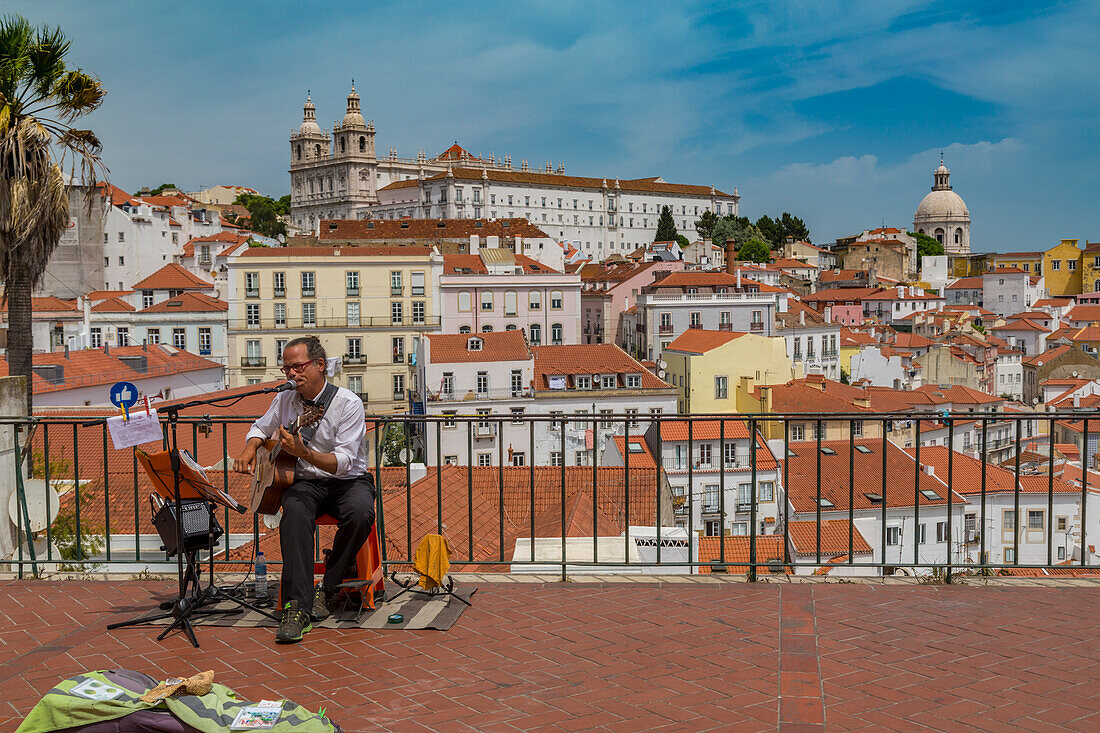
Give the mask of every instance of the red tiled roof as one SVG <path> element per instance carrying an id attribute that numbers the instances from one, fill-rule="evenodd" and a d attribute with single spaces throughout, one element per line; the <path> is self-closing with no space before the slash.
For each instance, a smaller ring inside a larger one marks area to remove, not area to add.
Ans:
<path id="1" fill-rule="evenodd" d="M 630 438 L 630 445 L 638 448 L 638 450 L 631 451 L 629 459 L 631 469 L 638 468 L 643 468 L 656 469 L 656 463 L 647 443 L 642 436 L 636 436 L 632 435 Z M 625 444 L 626 436 L 613 436 L 614 441 L 621 457 L 625 455 Z"/>
<path id="2" fill-rule="evenodd" d="M 52 296 L 46 296 L 42 297 L 32 297 L 32 312 L 36 313 L 45 312 L 77 312 L 78 309 L 74 301 L 65 300 Z M 6 308 L 6 297 L 2 302 Z"/>
<path id="3" fill-rule="evenodd" d="M 102 190 L 106 190 L 110 197 L 111 204 L 115 206 L 120 206 L 131 200 L 132 196 L 113 184 L 104 182 L 100 182 L 96 186 Z"/>
<path id="4" fill-rule="evenodd" d="M 572 375 L 603 374 L 641 374 L 641 389 L 672 389 L 670 385 L 657 377 L 615 344 L 585 344 L 581 345 L 537 346 L 530 347 L 534 355 L 534 389 L 539 390 L 548 390 L 550 376 L 564 376 L 570 379 Z"/>
<path id="5" fill-rule="evenodd" d="M 1035 331 L 1045 333 L 1049 331 L 1029 318 L 1023 317 L 1014 319 L 1002 326 L 992 327 L 991 331 Z"/>
<path id="6" fill-rule="evenodd" d="M 701 536 L 697 541 L 699 563 L 716 563 L 724 561 L 728 565 L 727 574 L 746 574 L 751 560 L 751 536 L 727 535 L 725 536 Z M 756 547 L 756 562 L 765 563 L 777 561 L 782 562 L 785 556 L 782 535 L 757 535 L 755 539 Z M 697 568 L 699 574 L 709 574 L 712 568 L 707 565 L 702 565 Z M 766 574 L 771 572 L 767 566 L 758 566 L 757 573 Z M 790 572 L 788 567 L 784 572 Z"/>
<path id="7" fill-rule="evenodd" d="M 94 305 L 91 309 L 94 312 L 131 312 L 136 311 L 134 307 L 128 303 L 118 298 L 109 298 Z"/>
<path id="8" fill-rule="evenodd" d="M 910 289 L 894 287 L 887 289 L 882 289 L 865 297 L 864 300 L 942 300 L 944 296 L 919 292 L 915 294 L 911 294 Z"/>
<path id="9" fill-rule="evenodd" d="M 1029 274 L 1018 268 L 1013 266 L 1007 266 L 1009 267 L 1002 266 L 989 271 L 986 273 L 987 275 L 998 274 L 1014 274 L 1027 275 Z"/>
<path id="10" fill-rule="evenodd" d="M 496 170 L 491 169 L 483 172 L 490 181 L 571 188 L 599 189 L 605 186 L 610 189 L 618 189 L 624 191 L 677 194 L 682 195 L 731 197 L 727 193 L 701 185 L 674 184 L 657 181 L 655 177 L 625 180 L 590 178 L 543 173 L 534 171 L 528 172 Z M 483 171 L 479 169 L 455 167 L 451 169 L 455 179 L 481 181 Z M 447 173 L 441 172 L 425 180 L 437 180 L 446 177 Z M 402 181 L 403 186 L 392 184 L 379 190 L 403 187 L 407 187 L 408 181 Z"/>
<path id="11" fill-rule="evenodd" d="M 840 269 L 836 270 L 830 270 L 822 271 L 819 278 L 820 282 L 825 283 L 863 279 L 869 278 L 869 271 L 850 269 Z"/>
<path id="12" fill-rule="evenodd" d="M 799 260 L 791 258 L 781 258 L 770 264 L 775 268 L 781 269 L 808 269 L 817 270 L 815 266 Z"/>
<path id="13" fill-rule="evenodd" d="M 215 312 L 228 310 L 228 303 L 199 292 L 185 292 L 180 295 L 145 308 L 140 312 L 145 313 Z"/>
<path id="14" fill-rule="evenodd" d="M 954 451 L 952 470 L 950 476 L 952 486 L 957 493 L 971 496 L 980 494 L 982 490 L 982 461 L 959 451 Z M 1015 489 L 1014 471 L 989 463 L 986 467 L 986 493 L 1014 493 Z M 944 446 L 922 446 L 920 456 L 922 463 L 933 467 L 937 476 L 944 480 L 948 480 L 948 448 Z M 1048 493 L 1048 477 L 1043 475 L 1020 475 L 1020 493 Z M 1074 493 L 1078 490 L 1060 478 L 1053 478 L 1053 493 Z M 915 453 L 915 449 L 911 448 L 905 451 L 912 457 Z"/>
<path id="15" fill-rule="evenodd" d="M 134 290 L 102 290 L 100 291 L 94 291 L 87 293 L 85 297 L 90 301 L 95 301 L 121 297 L 132 294 Z"/>
<path id="16" fill-rule="evenodd" d="M 134 285 L 134 290 L 186 290 L 193 289 L 206 290 L 213 289 L 213 284 L 203 280 L 177 263 L 169 263 L 152 274 Z"/>
<path id="17" fill-rule="evenodd" d="M 56 392 L 79 387 L 89 387 L 109 384 L 120 380 L 135 381 L 168 374 L 207 369 L 222 369 L 222 365 L 190 353 L 162 345 L 154 345 L 145 349 L 140 346 L 112 347 L 108 353 L 100 349 L 71 350 L 67 355 L 61 352 L 35 353 L 33 357 L 33 366 L 63 365 L 63 380 L 57 384 L 47 381 L 36 373 L 33 378 L 34 393 Z M 138 356 L 145 355 L 148 369 L 144 372 L 137 372 L 131 366 L 119 359 L 120 356 Z M 9 367 L 5 358 L 0 357 L 0 376 L 7 376 Z"/>
<path id="18" fill-rule="evenodd" d="M 718 440 L 723 437 L 723 429 L 725 439 L 749 439 L 749 432 L 747 423 L 742 419 L 716 420 L 707 420 L 691 419 L 691 440 Z M 689 420 L 668 420 L 660 422 L 660 434 L 662 441 L 688 441 L 689 427 Z"/>
<path id="19" fill-rule="evenodd" d="M 272 257 L 289 258 L 338 256 L 338 255 L 359 257 L 380 256 L 390 257 L 395 256 L 429 256 L 433 250 L 431 246 L 405 246 L 395 245 L 389 246 L 379 245 L 334 247 L 325 245 L 318 246 L 264 247 L 251 247 L 240 254 L 241 257 Z"/>
<path id="20" fill-rule="evenodd" d="M 351 241 L 362 240 L 443 239 L 458 238 L 468 240 L 471 235 L 504 237 L 549 238 L 547 233 L 524 218 L 500 219 L 419 219 L 321 220 L 318 239 Z"/>
<path id="21" fill-rule="evenodd" d="M 1002 398 L 993 396 L 975 389 L 961 385 L 940 386 L 936 385 L 923 385 L 915 390 L 927 395 L 934 404 L 952 403 L 965 404 L 979 404 L 1000 403 L 1004 401 Z"/>
<path id="22" fill-rule="evenodd" d="M 954 282 L 948 285 L 946 289 L 983 289 L 982 277 L 974 277 L 960 278 Z"/>
<path id="23" fill-rule="evenodd" d="M 906 349 L 923 348 L 930 347 L 934 342 L 926 337 L 916 334 L 899 332 L 896 335 L 892 345 L 898 348 Z"/>
<path id="24" fill-rule="evenodd" d="M 514 361 L 525 361 L 532 358 L 522 330 L 469 334 L 426 334 L 430 345 L 430 360 L 432 364 Z M 480 340 L 481 350 L 469 350 L 469 342 L 474 339 Z"/>
<path id="25" fill-rule="evenodd" d="M 1074 331 L 1069 336 L 1069 340 L 1073 342 L 1093 342 L 1100 341 L 1100 326 L 1087 326 Z"/>
<path id="26" fill-rule="evenodd" d="M 856 440 L 855 445 L 865 447 L 869 452 L 856 451 L 853 457 L 854 471 L 849 475 L 849 441 L 822 441 L 820 485 L 822 498 L 830 502 L 832 506 L 822 506 L 823 513 L 833 511 L 848 511 L 850 479 L 854 484 L 853 498 L 855 510 L 881 508 L 882 501 L 870 499 L 867 494 L 883 496 L 886 506 L 892 508 L 913 507 L 915 499 L 923 506 L 943 505 L 947 502 L 947 486 L 938 477 L 917 470 L 913 458 L 892 442 L 886 441 L 887 483 L 882 486 L 883 444 L 882 440 Z M 789 485 L 789 500 L 797 512 L 815 512 L 817 508 L 817 469 L 818 453 L 815 441 L 790 445 L 793 455 L 788 457 Z M 929 490 L 937 498 L 931 499 L 914 491 L 914 477 L 920 491 Z M 905 477 L 904 489 L 895 479 L 889 477 Z M 963 498 L 957 496 L 953 500 L 962 504 Z"/>
<path id="27" fill-rule="evenodd" d="M 674 272 L 648 286 L 647 289 L 668 288 L 699 287 L 723 287 L 736 288 L 738 283 L 738 276 L 723 272 L 690 271 L 688 272 Z M 740 281 L 743 287 L 748 283 L 756 283 L 743 275 Z"/>
<path id="28" fill-rule="evenodd" d="M 849 530 L 852 534 L 851 554 L 870 554 L 873 550 L 859 530 L 846 519 L 823 519 L 821 525 L 820 548 L 818 547 L 817 526 L 816 521 L 790 521 L 788 532 L 792 544 L 799 555 L 816 555 L 819 549 L 822 555 L 833 555 L 841 553 L 849 553 Z"/>
<path id="29" fill-rule="evenodd" d="M 880 288 L 833 288 L 829 289 L 821 289 L 816 292 L 802 297 L 803 301 L 820 303 L 824 301 L 834 301 L 840 303 L 851 301 L 858 303 L 872 295 L 879 292 Z"/>
<path id="30" fill-rule="evenodd" d="M 668 345 L 665 350 L 679 351 L 696 354 L 702 354 L 728 343 L 747 334 L 745 332 L 723 331 L 718 331 L 703 329 L 688 329 Z"/>

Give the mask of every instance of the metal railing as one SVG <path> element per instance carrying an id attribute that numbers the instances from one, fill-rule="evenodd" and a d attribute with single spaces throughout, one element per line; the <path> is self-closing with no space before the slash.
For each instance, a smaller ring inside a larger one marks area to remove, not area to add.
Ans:
<path id="1" fill-rule="evenodd" d="M 1090 497 L 1097 477 L 1054 459 L 1055 422 L 1080 421 L 1084 445 L 1100 423 L 1093 410 L 1040 413 L 904 413 L 691 415 L 368 415 L 368 453 L 379 488 L 376 498 L 383 560 L 388 569 L 408 568 L 424 533 L 448 531 L 454 570 L 575 573 L 592 572 L 745 572 L 752 581 L 762 572 L 882 575 L 898 571 L 950 581 L 961 574 L 1100 573 L 1090 542 L 1100 499 Z M 103 420 L 0 418 L 0 429 L 13 439 L 16 457 L 31 455 L 15 482 L 19 549 L 9 561 L 23 573 L 70 567 L 139 571 L 146 566 L 166 567 L 151 525 L 148 497 L 154 488 L 140 469 L 135 449 L 114 450 Z M 250 479 L 221 470 L 240 449 L 252 418 L 201 416 L 162 424 L 164 434 L 178 429 L 179 444 L 212 470 L 211 482 L 244 501 Z M 978 455 L 990 454 L 989 424 L 1012 423 L 1016 458 L 1011 469 L 986 463 L 955 468 L 967 455 L 920 444 L 921 422 L 934 419 L 947 422 L 949 444 L 954 444 L 955 423 L 979 422 Z M 217 550 L 214 560 L 222 569 L 247 570 L 260 537 L 272 533 L 257 518 L 216 509 L 230 548 Z M 667 464 L 677 446 L 695 457 L 698 443 L 715 444 L 718 457 L 734 439 L 744 442 L 751 435 L 747 460 L 706 472 L 687 459 L 675 472 Z M 1020 457 L 1025 420 L 1048 432 L 1028 441 L 1030 450 L 1046 450 L 1045 473 L 1022 473 Z M 892 443 L 888 423 L 900 419 L 913 421 L 912 449 Z M 840 438 L 790 442 L 792 422 Z M 478 441 L 499 434 L 504 427 L 526 432 L 525 439 Z M 400 450 L 407 447 L 414 459 L 408 465 L 382 465 Z M 47 488 L 59 494 L 58 511 L 32 493 Z M 856 421 L 866 437 L 853 436 Z"/>
<path id="2" fill-rule="evenodd" d="M 250 331 L 276 329 L 331 328 L 345 329 L 350 328 L 393 328 L 398 327 L 421 328 L 434 328 L 440 325 L 441 320 L 440 316 L 425 316 L 421 318 L 415 318 L 410 315 L 396 320 L 389 316 L 360 316 L 358 325 L 349 325 L 346 313 L 338 316 L 317 316 L 311 320 L 289 317 L 277 321 L 273 318 L 245 319 L 228 319 L 229 330 L 246 330 Z"/>

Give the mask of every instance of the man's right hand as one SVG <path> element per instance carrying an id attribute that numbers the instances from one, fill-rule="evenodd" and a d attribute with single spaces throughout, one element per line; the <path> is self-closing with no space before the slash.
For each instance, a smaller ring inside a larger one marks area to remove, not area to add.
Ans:
<path id="1" fill-rule="evenodd" d="M 251 475 L 253 473 L 256 454 L 256 447 L 249 443 L 237 457 L 233 459 L 233 471 L 239 473 Z"/>

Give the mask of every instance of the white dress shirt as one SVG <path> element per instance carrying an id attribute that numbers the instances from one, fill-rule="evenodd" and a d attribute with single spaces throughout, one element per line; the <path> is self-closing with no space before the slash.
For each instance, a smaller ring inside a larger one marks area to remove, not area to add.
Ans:
<path id="1" fill-rule="evenodd" d="M 328 473 L 299 458 L 296 465 L 294 477 L 303 479 L 324 478 L 356 478 L 368 470 L 367 453 L 365 439 L 365 412 L 362 399 L 346 388 L 338 387 L 313 437 L 307 444 L 309 448 L 324 453 L 333 453 L 337 461 L 336 473 Z M 256 437 L 266 440 L 276 435 L 278 426 L 289 426 L 303 411 L 303 402 L 296 391 L 290 390 L 277 395 L 264 415 L 254 422 L 245 439 Z"/>

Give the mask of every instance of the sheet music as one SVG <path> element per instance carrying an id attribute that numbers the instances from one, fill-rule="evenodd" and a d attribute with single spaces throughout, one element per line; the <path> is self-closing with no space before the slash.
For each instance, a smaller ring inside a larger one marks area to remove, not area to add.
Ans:
<path id="1" fill-rule="evenodd" d="M 181 461 L 187 466 L 192 469 L 201 476 L 204 481 L 211 483 L 203 467 L 201 467 L 187 450 L 182 450 L 179 452 Z"/>
<path id="2" fill-rule="evenodd" d="M 115 449 L 122 449 L 136 446 L 152 442 L 161 442 L 164 437 L 156 410 L 152 410 L 147 414 L 143 411 L 131 410 L 127 421 L 123 415 L 107 418 L 107 424 Z"/>

